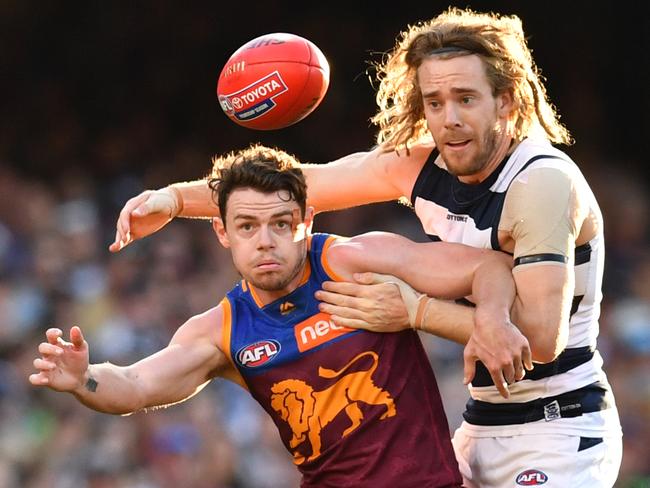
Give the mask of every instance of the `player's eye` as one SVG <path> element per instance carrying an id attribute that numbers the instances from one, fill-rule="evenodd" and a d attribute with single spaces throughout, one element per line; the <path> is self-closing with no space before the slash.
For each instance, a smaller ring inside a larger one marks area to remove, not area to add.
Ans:
<path id="1" fill-rule="evenodd" d="M 474 99 L 474 97 L 472 96 L 463 96 L 461 100 L 461 101 L 463 104 L 467 104 L 471 103 Z"/>
<path id="2" fill-rule="evenodd" d="M 245 232 L 250 232 L 253 228 L 253 224 L 251 223 L 246 222 L 239 225 L 239 229 Z"/>
<path id="3" fill-rule="evenodd" d="M 276 224 L 275 223 L 277 229 L 281 230 L 285 230 L 289 228 L 290 226 L 290 222 L 286 221 L 277 221 Z"/>
<path id="4" fill-rule="evenodd" d="M 438 101 L 434 100 L 429 100 L 429 102 L 428 103 L 430 108 L 434 109 L 438 109 L 442 106 L 441 105 Z"/>

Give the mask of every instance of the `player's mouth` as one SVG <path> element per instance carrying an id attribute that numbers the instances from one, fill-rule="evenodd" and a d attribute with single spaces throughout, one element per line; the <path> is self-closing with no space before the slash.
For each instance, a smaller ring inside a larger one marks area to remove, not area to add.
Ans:
<path id="1" fill-rule="evenodd" d="M 258 262 L 254 267 L 262 271 L 274 271 L 280 269 L 281 265 L 280 263 L 274 260 L 265 260 Z"/>
<path id="2" fill-rule="evenodd" d="M 471 143 L 471 139 L 465 139 L 461 140 L 448 141 L 445 144 L 446 147 L 452 150 L 460 150 L 464 149 Z"/>

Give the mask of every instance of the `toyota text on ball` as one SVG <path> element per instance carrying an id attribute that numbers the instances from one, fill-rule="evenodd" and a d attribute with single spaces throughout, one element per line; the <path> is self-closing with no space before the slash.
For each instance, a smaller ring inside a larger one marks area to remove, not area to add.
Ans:
<path id="1" fill-rule="evenodd" d="M 277 106 L 272 99 L 288 90 L 287 86 L 280 75 L 278 71 L 274 72 L 254 82 L 238 92 L 221 96 L 220 101 L 222 108 L 227 114 L 232 115 L 239 120 L 250 120 L 260 116 Z"/>

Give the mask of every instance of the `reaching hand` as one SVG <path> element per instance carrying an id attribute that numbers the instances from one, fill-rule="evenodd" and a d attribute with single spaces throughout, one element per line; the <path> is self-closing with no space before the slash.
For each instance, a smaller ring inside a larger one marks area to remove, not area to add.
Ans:
<path id="1" fill-rule="evenodd" d="M 369 273 L 361 273 L 354 276 L 357 283 L 345 282 L 323 282 L 323 290 L 316 291 L 316 298 L 321 301 L 320 310 L 330 314 L 337 325 L 368 330 L 375 332 L 394 332 L 408 329 L 411 325 L 405 301 L 400 293 L 401 288 L 397 279 L 391 276 Z"/>
<path id="2" fill-rule="evenodd" d="M 509 398 L 508 385 L 525 378 L 525 370 L 533 370 L 532 356 L 528 340 L 509 320 L 491 321 L 485 317 L 481 317 L 477 314 L 473 332 L 464 350 L 464 383 L 468 384 L 474 378 L 476 361 L 480 360 L 488 370 L 496 387 L 504 398 Z"/>
<path id="3" fill-rule="evenodd" d="M 110 252 L 117 252 L 136 240 L 154 233 L 167 224 L 182 211 L 182 198 L 179 191 L 172 187 L 154 191 L 148 190 L 128 200 L 118 216 L 115 240 L 109 247 Z"/>
<path id="4" fill-rule="evenodd" d="M 33 386 L 48 386 L 54 390 L 71 392 L 83 386 L 85 382 L 85 374 L 88 368 L 89 362 L 88 344 L 85 340 L 79 327 L 75 326 L 70 329 L 70 343 L 62 340 L 62 331 L 54 327 L 46 331 L 47 342 L 42 342 L 37 348 L 42 357 L 34 359 L 33 365 L 40 372 L 30 375 L 29 380 Z"/>

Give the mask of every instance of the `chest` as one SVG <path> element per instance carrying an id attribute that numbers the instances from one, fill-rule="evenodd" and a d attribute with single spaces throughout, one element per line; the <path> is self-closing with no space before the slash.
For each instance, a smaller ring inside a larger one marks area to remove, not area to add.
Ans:
<path id="1" fill-rule="evenodd" d="M 447 242 L 461 243 L 479 248 L 500 249 L 511 253 L 515 245 L 510 233 L 499 229 L 499 223 L 505 197 L 505 193 L 499 193 L 487 192 L 473 200 L 465 201 L 459 201 L 454 198 L 452 193 L 432 193 L 428 196 L 417 196 L 414 203 L 414 209 L 425 231 L 430 238 Z"/>
<path id="2" fill-rule="evenodd" d="M 312 287 L 306 286 L 297 293 L 289 295 L 279 301 L 260 308 L 251 300 L 241 298 L 233 302 L 230 336 L 230 352 L 234 363 L 243 376 L 253 376 L 296 363 L 302 356 L 316 349 L 357 331 L 336 325 L 328 314 L 318 311 L 318 303 L 313 297 Z"/>

